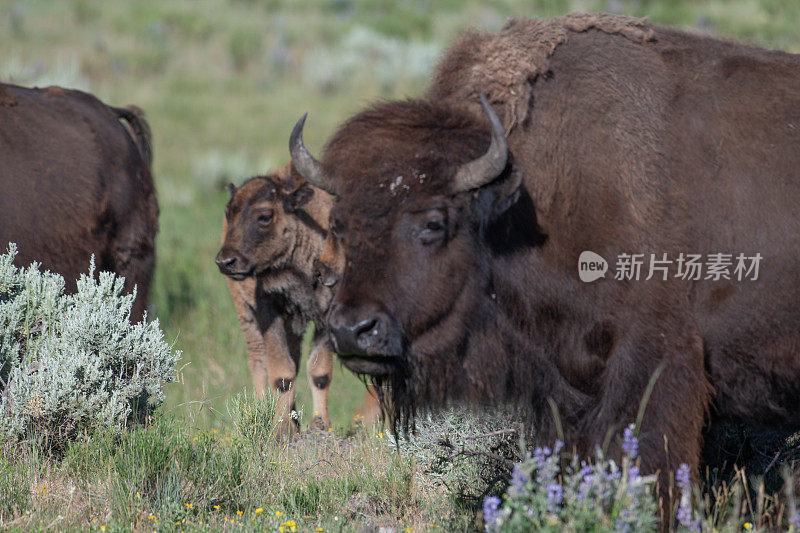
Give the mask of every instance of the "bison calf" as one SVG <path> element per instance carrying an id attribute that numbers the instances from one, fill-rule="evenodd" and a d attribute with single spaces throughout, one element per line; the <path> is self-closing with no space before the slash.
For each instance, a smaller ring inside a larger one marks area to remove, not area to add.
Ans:
<path id="1" fill-rule="evenodd" d="M 150 169 L 151 153 L 149 128 L 139 109 L 109 107 L 88 93 L 55 87 L 36 90 L 0 83 L 0 240 L 0 246 L 15 241 L 19 249 L 15 262 L 21 266 L 37 260 L 46 269 L 63 275 L 69 290 L 74 290 L 77 277 L 88 270 L 90 257 L 94 254 L 96 267 L 125 277 L 126 290 L 138 289 L 130 320 L 139 321 L 143 315 L 154 265 L 154 242 L 157 229 L 158 208 Z"/>
<path id="2" fill-rule="evenodd" d="M 247 343 L 248 360 L 256 393 L 261 396 L 268 387 L 278 391 L 276 417 L 279 421 L 279 433 L 288 434 L 298 425 L 289 418 L 294 407 L 301 340 L 310 320 L 317 324 L 307 371 L 313 397 L 315 426 L 326 429 L 331 426 L 326 403 L 331 379 L 332 355 L 326 344 L 325 314 L 333 293 L 330 285 L 315 282 L 314 266 L 320 255 L 327 232 L 327 221 L 332 199 L 328 194 L 310 185 L 292 169 L 291 165 L 286 165 L 278 173 L 251 178 L 239 187 L 230 186 L 231 197 L 226 207 L 223 225 L 223 245 L 215 260 L 220 270 L 226 277 Z"/>

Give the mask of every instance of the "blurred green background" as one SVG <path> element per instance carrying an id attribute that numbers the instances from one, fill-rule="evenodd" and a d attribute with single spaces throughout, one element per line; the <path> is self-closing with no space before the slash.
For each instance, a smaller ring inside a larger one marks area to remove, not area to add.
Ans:
<path id="1" fill-rule="evenodd" d="M 190 422 L 202 428 L 221 427 L 227 422 L 226 400 L 250 384 L 243 339 L 224 280 L 212 262 L 220 243 L 220 228 L 226 196 L 224 185 L 280 166 L 288 160 L 287 141 L 292 125 L 303 112 L 309 111 L 305 142 L 316 153 L 337 124 L 371 100 L 420 95 L 440 51 L 469 25 L 497 31 L 508 17 L 550 17 L 576 11 L 607 11 L 650 17 L 651 21 L 800 53 L 800 3 L 796 0 L 597 0 L 503 0 L 490 2 L 447 0 L 170 0 L 150 1 L 74 0 L 0 0 L 0 80 L 30 86 L 60 85 L 90 91 L 111 105 L 137 104 L 146 111 L 154 136 L 155 176 L 161 210 L 156 275 L 151 294 L 151 315 L 159 318 L 167 336 L 183 354 L 178 382 L 168 385 L 167 409 L 187 410 Z M 363 393 L 363 385 L 337 363 L 329 401 L 335 426 L 347 427 Z M 304 374 L 300 379 L 298 408 L 310 411 L 310 396 Z"/>

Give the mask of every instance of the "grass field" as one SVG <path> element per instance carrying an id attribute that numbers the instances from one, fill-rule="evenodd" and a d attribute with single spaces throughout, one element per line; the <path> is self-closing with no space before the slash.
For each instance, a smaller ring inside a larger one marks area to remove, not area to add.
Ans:
<path id="1" fill-rule="evenodd" d="M 146 111 L 154 136 L 155 176 L 161 212 L 155 280 L 151 295 L 151 315 L 159 318 L 167 336 L 182 353 L 178 381 L 167 386 L 166 414 L 181 422 L 181 431 L 170 433 L 178 448 L 199 435 L 213 444 L 236 432 L 228 408 L 232 398 L 250 386 L 244 343 L 226 286 L 214 263 L 226 195 L 223 185 L 281 166 L 288 158 L 287 137 L 298 116 L 309 110 L 305 143 L 316 153 L 337 124 L 371 100 L 420 95 L 440 51 L 467 26 L 498 30 L 507 17 L 548 17 L 576 11 L 612 11 L 649 17 L 653 21 L 800 53 L 800 2 L 789 0 L 606 0 L 498 0 L 493 2 L 446 0 L 172 0 L 168 1 L 0 0 L 0 80 L 25 85 L 62 85 L 90 91 L 111 105 L 136 104 Z M 437 493 L 413 487 L 414 465 L 407 460 L 395 458 L 375 442 L 379 429 L 357 433 L 371 455 L 365 462 L 375 472 L 351 471 L 335 482 L 358 484 L 358 488 L 327 487 L 324 475 L 313 490 L 307 475 L 298 493 L 290 482 L 279 492 L 287 498 L 274 511 L 331 517 L 354 494 L 381 494 L 385 505 L 399 513 L 392 525 L 414 524 L 417 531 L 436 523 Z M 328 454 L 342 459 L 321 469 L 346 469 L 354 445 L 321 444 L 289 461 L 282 454 L 272 457 L 283 471 L 269 473 L 269 464 L 245 485 L 253 488 L 265 480 L 286 479 Z M 364 390 L 360 382 L 336 363 L 329 401 L 336 434 L 345 434 Z M 120 527 L 146 527 L 151 508 L 138 505 L 133 486 L 119 485 L 125 507 L 100 507 Z M 248 518 L 264 521 L 257 495 L 236 494 Z M 124 468 L 111 459 L 98 462 L 86 479 L 97 477 Z M 210 528 L 228 527 L 227 518 L 237 516 L 230 496 L 223 497 L 228 514 L 215 517 Z M 99 528 L 97 512 L 83 509 L 69 528 L 86 522 Z M 76 452 L 87 469 L 103 443 Z M 300 377 L 298 409 L 311 407 L 307 383 Z M 15 526 L 60 528 L 59 523 L 27 518 Z M 52 520 L 64 498 L 41 499 L 54 505 L 40 519 Z M 54 467 L 42 477 L 66 483 L 65 473 Z M 469 528 L 470 517 L 452 514 L 450 524 Z M 179 506 L 169 511 L 178 521 L 192 509 Z M 51 463 L 34 456 L 30 468 L 44 468 Z M 201 503 L 210 511 L 217 500 L 209 496 Z M 219 456 L 236 462 L 234 450 Z M 328 529 L 342 526 L 326 519 Z M 292 455 L 285 448 L 273 453 Z M 221 472 L 231 465 L 214 465 Z"/>
<path id="2" fill-rule="evenodd" d="M 88 90 L 114 105 L 134 103 L 146 110 L 154 134 L 155 174 L 161 210 L 156 273 L 150 308 L 183 354 L 180 382 L 169 386 L 168 406 L 197 410 L 195 419 L 200 428 L 222 427 L 221 408 L 226 398 L 250 385 L 243 340 L 224 281 L 212 261 L 217 250 L 225 197 L 223 186 L 282 165 L 288 159 L 287 135 L 300 114 L 310 111 L 305 142 L 316 152 L 338 123 L 371 100 L 419 95 L 440 50 L 467 26 L 497 30 L 508 16 L 553 16 L 574 11 L 614 10 L 640 16 L 649 15 L 654 22 L 694 27 L 772 47 L 800 51 L 799 4 L 788 0 L 683 1 L 508 1 L 486 2 L 453 0 L 405 2 L 365 0 L 314 1 L 242 0 L 102 1 L 80 0 L 6 2 L 0 3 L 0 44 L 4 52 L 0 62 L 0 80 L 35 85 L 59 84 Z M 360 385 L 337 365 L 331 392 L 332 413 L 336 426 L 347 426 L 360 397 Z M 309 402 L 307 387 L 301 377 L 298 408 Z"/>

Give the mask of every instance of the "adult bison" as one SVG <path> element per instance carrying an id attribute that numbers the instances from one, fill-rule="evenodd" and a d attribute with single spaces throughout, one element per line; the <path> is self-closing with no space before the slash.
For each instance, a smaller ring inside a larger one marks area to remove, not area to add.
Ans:
<path id="1" fill-rule="evenodd" d="M 328 320 L 334 346 L 347 368 L 391 384 L 394 408 L 408 420 L 417 407 L 457 400 L 516 403 L 527 408 L 543 438 L 555 438 L 559 417 L 567 442 L 586 455 L 609 436 L 618 449 L 620 429 L 634 419 L 652 380 L 639 435 L 643 471 L 668 473 L 685 461 L 696 472 L 706 414 L 772 427 L 800 425 L 800 308 L 796 299 L 800 281 L 800 58 L 646 24 L 643 20 L 607 15 L 574 15 L 551 20 L 510 21 L 498 34 L 470 32 L 445 53 L 425 99 L 380 103 L 350 118 L 329 140 L 320 163 L 302 146 L 302 120 L 292 135 L 297 169 L 338 195 L 331 231 L 342 241 L 347 262 Z M 692 253 L 709 260 L 717 253 L 762 257 L 760 274 L 739 281 L 734 274 L 687 279 L 678 259 Z M 590 250 L 619 266 L 617 273 L 587 284 L 579 279 L 579 256 Z M 645 262 L 639 280 L 620 267 L 638 253 L 675 260 L 667 272 L 647 279 L 649 267 L 665 265 Z"/>
<path id="2" fill-rule="evenodd" d="M 75 290 L 77 277 L 88 270 L 90 258 L 94 254 L 97 268 L 114 272 L 125 277 L 127 290 L 137 289 L 130 320 L 139 321 L 143 315 L 154 265 L 154 241 L 157 230 L 158 210 L 150 168 L 151 160 L 150 134 L 148 126 L 138 109 L 109 107 L 88 93 L 55 87 L 36 90 L 0 83 L 0 247 L 15 241 L 18 246 L 17 265 L 26 265 L 33 261 L 41 262 L 44 268 L 60 274 L 65 278 L 68 290 Z"/>

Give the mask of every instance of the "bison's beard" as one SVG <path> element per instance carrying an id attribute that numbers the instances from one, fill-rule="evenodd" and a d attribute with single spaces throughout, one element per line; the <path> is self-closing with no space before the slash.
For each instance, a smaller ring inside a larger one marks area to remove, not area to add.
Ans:
<path id="1" fill-rule="evenodd" d="M 382 417 L 385 423 L 387 423 L 394 435 L 404 434 L 406 436 L 414 432 L 414 422 L 417 412 L 417 403 L 415 399 L 415 388 L 407 368 L 385 376 L 371 376 L 370 379 L 378 396 Z"/>

